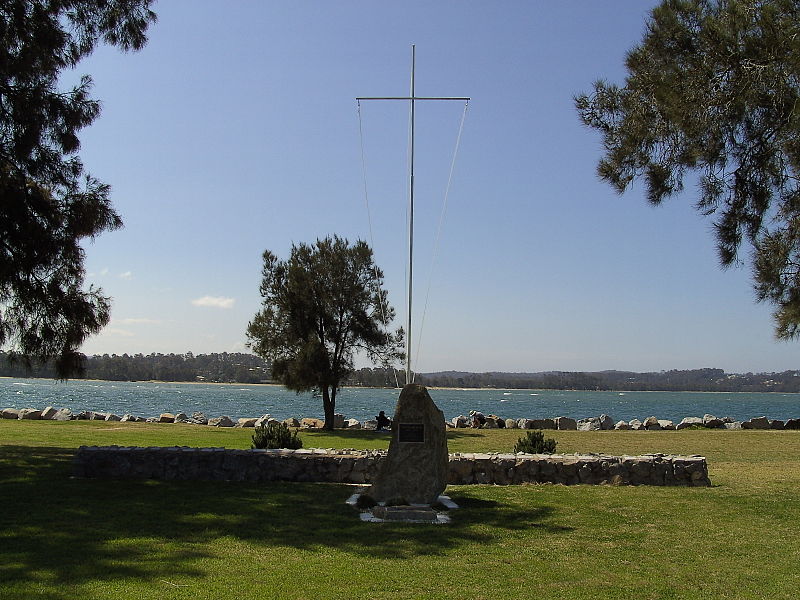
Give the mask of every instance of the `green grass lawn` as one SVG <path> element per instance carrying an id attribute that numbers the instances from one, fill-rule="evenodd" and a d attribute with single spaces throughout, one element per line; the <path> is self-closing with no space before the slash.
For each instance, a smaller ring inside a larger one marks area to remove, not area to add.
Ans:
<path id="1" fill-rule="evenodd" d="M 712 488 L 681 488 L 535 485 L 527 486 L 450 486 L 447 493 L 463 507 L 453 512 L 450 526 L 360 523 L 354 510 L 344 504 L 352 489 L 346 485 L 71 480 L 71 457 L 78 445 L 165 445 L 249 447 L 251 432 L 182 425 L 91 422 L 0 421 L 0 599 L 45 599 L 346 598 L 699 598 L 798 598 L 800 587 L 800 431 L 546 432 L 558 441 L 558 451 L 639 454 L 649 452 L 701 454 L 708 458 Z M 450 431 L 449 451 L 509 451 L 520 432 L 499 430 Z M 344 431 L 332 433 L 302 432 L 305 447 L 380 448 L 388 446 L 388 436 L 370 432 Z"/>

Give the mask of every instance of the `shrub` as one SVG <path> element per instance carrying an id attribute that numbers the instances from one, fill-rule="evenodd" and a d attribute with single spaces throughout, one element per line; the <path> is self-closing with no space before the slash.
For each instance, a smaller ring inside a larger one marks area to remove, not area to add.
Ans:
<path id="1" fill-rule="evenodd" d="M 555 452 L 557 441 L 551 438 L 545 439 L 542 431 L 538 430 L 528 431 L 525 437 L 519 438 L 513 449 L 513 453 L 546 454 L 551 454 Z"/>
<path id="2" fill-rule="evenodd" d="M 358 497 L 356 501 L 356 506 L 360 509 L 370 509 L 377 505 L 377 503 L 371 496 L 362 493 Z"/>
<path id="3" fill-rule="evenodd" d="M 255 428 L 255 431 L 252 437 L 252 448 L 257 449 L 273 449 L 282 448 L 297 449 L 302 448 L 302 441 L 299 436 L 297 431 L 292 432 L 286 424 L 282 423 L 270 423 Z"/>

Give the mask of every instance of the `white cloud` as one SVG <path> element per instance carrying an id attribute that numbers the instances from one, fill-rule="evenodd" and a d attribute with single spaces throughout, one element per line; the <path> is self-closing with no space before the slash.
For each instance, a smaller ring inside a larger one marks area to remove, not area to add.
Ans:
<path id="1" fill-rule="evenodd" d="M 129 331 L 123 329 L 108 327 L 103 330 L 102 333 L 107 335 L 119 337 L 125 337 L 127 338 L 136 336 L 135 334 Z"/>
<path id="2" fill-rule="evenodd" d="M 132 278 L 132 272 L 130 271 L 125 271 L 127 272 L 120 273 L 118 277 L 121 279 L 126 280 L 131 280 Z"/>
<path id="3" fill-rule="evenodd" d="M 108 274 L 109 270 L 108 268 L 104 268 L 100 271 L 100 275 L 103 276 L 104 276 Z"/>
<path id="4" fill-rule="evenodd" d="M 195 306 L 228 309 L 232 308 L 235 302 L 235 298 L 207 296 L 206 296 L 192 300 L 191 303 Z"/>
<path id="5" fill-rule="evenodd" d="M 124 318 L 122 319 L 113 319 L 113 324 L 128 324 L 126 325 L 135 324 L 160 324 L 163 322 L 160 320 L 145 318 Z"/>

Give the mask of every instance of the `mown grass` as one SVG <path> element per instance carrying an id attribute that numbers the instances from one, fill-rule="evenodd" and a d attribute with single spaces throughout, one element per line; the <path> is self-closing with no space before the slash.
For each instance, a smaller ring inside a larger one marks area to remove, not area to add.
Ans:
<path id="1" fill-rule="evenodd" d="M 703 454 L 709 459 L 712 488 L 607 487 L 603 486 L 456 486 L 447 491 L 461 506 L 448 526 L 361 523 L 344 501 L 352 490 L 345 485 L 71 480 L 70 460 L 77 445 L 168 445 L 249 447 L 251 432 L 176 425 L 70 422 L 0 421 L 0 598 L 123 598 L 310 598 L 796 598 L 800 587 L 800 431 L 547 432 L 558 441 L 558 451 L 633 454 L 652 452 Z M 520 431 L 451 431 L 450 451 L 510 451 Z M 388 436 L 367 432 L 302 432 L 305 447 L 386 448 Z"/>

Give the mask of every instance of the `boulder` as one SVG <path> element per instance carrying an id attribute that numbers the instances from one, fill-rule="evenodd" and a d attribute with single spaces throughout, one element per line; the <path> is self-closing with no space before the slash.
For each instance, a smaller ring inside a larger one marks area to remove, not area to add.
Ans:
<path id="1" fill-rule="evenodd" d="M 239 418 L 237 425 L 239 427 L 246 428 L 250 428 L 255 427 L 255 424 L 258 419 L 256 418 Z"/>
<path id="2" fill-rule="evenodd" d="M 318 429 L 323 427 L 324 423 L 322 420 L 314 418 L 304 418 L 300 420 L 300 426 L 303 428 L 316 428 Z"/>
<path id="3" fill-rule="evenodd" d="M 622 420 L 620 420 L 615 424 L 614 429 L 617 430 L 629 430 L 630 428 L 629 424 L 626 422 Z"/>
<path id="4" fill-rule="evenodd" d="M 514 419 L 505 419 L 505 428 L 510 429 L 516 429 L 518 428 L 517 423 Z"/>
<path id="5" fill-rule="evenodd" d="M 373 420 L 365 420 L 362 424 L 362 429 L 367 430 L 373 431 L 377 430 L 377 420 L 371 419 Z"/>
<path id="6" fill-rule="evenodd" d="M 161 413 L 159 417 L 158 418 L 158 422 L 161 423 L 173 423 L 175 419 L 175 415 L 171 413 Z"/>
<path id="7" fill-rule="evenodd" d="M 615 424 L 612 418 L 605 414 L 600 415 L 600 425 L 602 430 L 611 430 L 615 428 Z"/>
<path id="8" fill-rule="evenodd" d="M 175 415 L 173 423 L 191 423 L 190 418 L 186 413 L 180 412 Z"/>
<path id="9" fill-rule="evenodd" d="M 794 418 L 796 419 L 789 419 L 785 422 L 784 429 L 795 430 L 800 430 L 800 419 Z"/>
<path id="10" fill-rule="evenodd" d="M 580 431 L 597 431 L 601 430 L 601 423 L 599 417 L 588 417 L 590 418 L 581 419 L 577 421 L 577 429 Z"/>
<path id="11" fill-rule="evenodd" d="M 57 410 L 55 414 L 53 415 L 52 420 L 61 421 L 67 421 L 72 420 L 75 418 L 71 410 L 67 408 L 62 408 Z"/>
<path id="12" fill-rule="evenodd" d="M 121 417 L 117 415 L 112 413 L 108 413 L 106 416 L 105 421 L 112 421 L 117 422 L 121 421 Z"/>
<path id="13" fill-rule="evenodd" d="M 651 416 L 646 418 L 643 424 L 644 429 L 649 430 L 660 430 L 661 428 L 657 418 L 655 416 Z"/>
<path id="14" fill-rule="evenodd" d="M 5 408 L 0 411 L 0 416 L 4 419 L 19 419 L 19 410 L 14 408 Z"/>
<path id="15" fill-rule="evenodd" d="M 488 420 L 492 420 L 496 424 L 497 428 L 505 428 L 505 419 L 496 415 L 492 414 L 486 417 L 488 422 Z"/>
<path id="16" fill-rule="evenodd" d="M 58 411 L 53 407 L 48 405 L 41 413 L 41 420 L 52 420 L 55 415 Z"/>
<path id="17" fill-rule="evenodd" d="M 41 411 L 36 409 L 28 408 L 24 408 L 19 411 L 18 419 L 23 420 L 40 420 L 41 416 Z"/>
<path id="18" fill-rule="evenodd" d="M 742 423 L 738 421 L 734 421 L 732 422 L 725 422 L 724 424 L 724 428 L 730 430 L 741 430 L 742 428 Z"/>
<path id="19" fill-rule="evenodd" d="M 361 422 L 356 419 L 350 418 L 352 419 L 347 419 L 345 422 L 345 428 L 350 429 L 360 429 L 361 427 Z"/>
<path id="20" fill-rule="evenodd" d="M 415 504 L 433 504 L 446 487 L 449 470 L 449 459 L 443 413 L 436 406 L 424 386 L 409 383 L 401 391 L 394 414 L 392 436 L 386 457 L 380 464 L 379 471 L 373 484 L 365 493 L 378 502 L 384 502 L 402 499 L 402 503 Z"/>
<path id="21" fill-rule="evenodd" d="M 455 428 L 466 428 L 471 425 L 471 421 L 464 415 L 460 415 L 453 418 L 451 422 Z"/>
<path id="22" fill-rule="evenodd" d="M 542 419 L 532 419 L 529 429 L 551 430 L 555 430 L 557 426 L 555 420 L 548 418 Z"/>
<path id="23" fill-rule="evenodd" d="M 221 416 L 219 417 L 213 418 L 208 421 L 208 425 L 216 427 L 234 427 L 235 425 L 233 421 L 227 416 Z"/>
<path id="24" fill-rule="evenodd" d="M 495 419 L 490 417 L 486 417 L 486 421 L 485 422 L 481 427 L 483 429 L 497 429 L 498 427 L 498 423 Z"/>
<path id="25" fill-rule="evenodd" d="M 203 412 L 192 412 L 191 422 L 195 424 L 200 424 L 204 425 L 208 424 L 208 419 Z"/>
<path id="26" fill-rule="evenodd" d="M 561 416 L 554 419 L 554 421 L 558 430 L 577 430 L 577 420 L 570 418 Z"/>
<path id="27" fill-rule="evenodd" d="M 631 430 L 642 430 L 644 429 L 644 425 L 640 420 L 636 419 L 633 419 L 629 421 L 629 426 Z"/>
<path id="28" fill-rule="evenodd" d="M 699 417 L 684 417 L 681 421 L 675 428 L 679 430 L 695 426 L 703 426 L 704 424 L 703 419 Z"/>
<path id="29" fill-rule="evenodd" d="M 658 422 L 659 425 L 662 430 L 675 430 L 676 428 L 672 420 L 659 419 Z"/>
<path id="30" fill-rule="evenodd" d="M 785 423 L 781 420 L 770 420 L 770 429 L 777 430 L 781 430 L 785 429 Z"/>
<path id="31" fill-rule="evenodd" d="M 284 420 L 283 423 L 285 424 L 289 427 L 295 428 L 299 428 L 300 426 L 300 422 L 297 418 L 293 417 Z"/>
<path id="32" fill-rule="evenodd" d="M 720 419 L 710 414 L 705 414 L 703 418 L 703 425 L 708 428 L 719 428 L 723 427 L 724 422 Z"/>
<path id="33" fill-rule="evenodd" d="M 259 427 L 266 426 L 272 417 L 268 414 L 266 414 L 256 419 L 256 420 L 255 424 L 254 422 L 254 427 Z"/>
<path id="34" fill-rule="evenodd" d="M 742 423 L 742 429 L 770 429 L 770 423 L 768 419 L 764 416 L 760 417 L 756 417 Z"/>
<path id="35" fill-rule="evenodd" d="M 139 418 L 133 415 L 129 414 L 122 415 L 121 422 L 136 422 Z"/>

